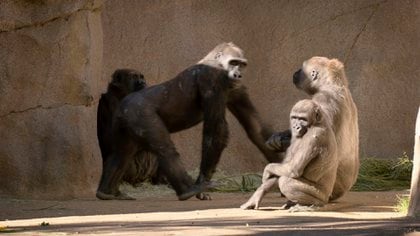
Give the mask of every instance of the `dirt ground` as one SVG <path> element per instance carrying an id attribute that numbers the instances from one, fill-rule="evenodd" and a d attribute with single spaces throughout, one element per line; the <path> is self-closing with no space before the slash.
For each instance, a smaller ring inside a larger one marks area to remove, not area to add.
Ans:
<path id="1" fill-rule="evenodd" d="M 212 193 L 213 201 L 201 201 L 194 199 L 186 201 L 177 201 L 173 193 L 165 193 L 158 196 L 141 196 L 135 201 L 102 201 L 94 199 L 81 199 L 62 201 L 0 199 L 0 233 L 9 233 L 13 235 L 70 235 L 74 234 L 83 235 L 407 235 L 420 235 L 420 219 L 405 218 L 403 214 L 393 211 L 397 201 L 397 194 L 404 194 L 408 192 L 350 192 L 338 201 L 313 212 L 290 212 L 279 209 L 285 202 L 285 198 L 280 198 L 278 193 L 271 192 L 267 195 L 262 204 L 261 210 L 242 210 L 238 208 L 240 204 L 246 201 L 252 193 Z"/>

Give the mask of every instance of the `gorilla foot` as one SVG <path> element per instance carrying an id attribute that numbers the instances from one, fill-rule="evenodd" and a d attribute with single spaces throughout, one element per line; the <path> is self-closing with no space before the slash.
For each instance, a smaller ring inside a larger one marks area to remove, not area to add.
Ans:
<path id="1" fill-rule="evenodd" d="M 212 199 L 210 195 L 211 194 L 203 193 L 198 193 L 197 195 L 196 193 L 196 198 L 200 200 L 212 200 Z"/>
<path id="2" fill-rule="evenodd" d="M 288 210 L 288 212 L 305 212 L 314 211 L 320 208 L 318 207 L 320 206 L 312 205 L 302 205 L 292 201 L 287 201 L 287 203 L 282 206 L 281 209 Z"/>
<path id="3" fill-rule="evenodd" d="M 115 195 L 111 194 L 107 194 L 100 191 L 97 191 L 96 193 L 96 197 L 101 200 L 136 200 L 135 198 L 131 197 L 124 193 L 119 193 Z"/>
<path id="4" fill-rule="evenodd" d="M 181 201 L 187 200 L 193 196 L 196 196 L 198 199 L 203 200 L 211 200 L 211 198 L 209 194 L 203 193 L 205 191 L 214 187 L 212 183 L 210 182 L 204 182 L 199 184 L 195 184 L 189 189 L 185 192 L 179 195 L 178 194 L 178 199 Z"/>
<path id="5" fill-rule="evenodd" d="M 319 207 L 314 205 L 303 205 L 297 204 L 294 206 L 290 207 L 288 211 L 291 212 L 305 212 L 314 211 L 318 209 L 319 209 Z"/>
<path id="6" fill-rule="evenodd" d="M 288 200 L 284 205 L 280 207 L 280 209 L 285 210 L 287 210 L 296 205 L 298 203 Z"/>

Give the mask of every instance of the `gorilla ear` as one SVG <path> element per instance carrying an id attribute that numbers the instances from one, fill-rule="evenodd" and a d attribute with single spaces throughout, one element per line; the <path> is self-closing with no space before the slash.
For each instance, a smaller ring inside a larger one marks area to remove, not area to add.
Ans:
<path id="1" fill-rule="evenodd" d="M 319 107 L 317 106 L 315 109 L 315 123 L 320 123 L 322 119 L 321 111 Z"/>
<path id="2" fill-rule="evenodd" d="M 315 81 L 318 77 L 319 72 L 315 70 L 312 70 L 311 73 L 311 77 L 312 81 Z"/>

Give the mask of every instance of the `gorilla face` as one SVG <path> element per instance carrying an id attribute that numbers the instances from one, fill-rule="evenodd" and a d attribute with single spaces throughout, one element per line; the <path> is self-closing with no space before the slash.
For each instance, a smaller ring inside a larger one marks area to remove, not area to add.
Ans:
<path id="1" fill-rule="evenodd" d="M 114 72 L 112 76 L 112 80 L 108 88 L 109 91 L 112 91 L 112 94 L 120 99 L 125 96 L 132 92 L 138 91 L 146 87 L 147 85 L 145 80 L 143 74 L 135 70 L 129 69 L 119 69 Z"/>
<path id="2" fill-rule="evenodd" d="M 247 64 L 244 62 L 237 59 L 231 59 L 233 60 L 229 60 L 227 64 L 227 69 L 229 72 L 228 74 L 230 78 L 238 80 L 242 78 L 242 74 L 243 68 L 245 68 Z"/>
<path id="3" fill-rule="evenodd" d="M 120 73 L 116 78 L 116 82 L 122 86 L 123 86 L 129 91 L 138 91 L 146 87 L 146 83 L 143 74 L 139 73 L 136 71 L 125 71 L 125 73 Z"/>
<path id="4" fill-rule="evenodd" d="M 228 48 L 224 50 L 225 51 L 219 53 L 219 57 L 217 58 L 220 62 L 224 69 L 228 71 L 229 78 L 238 80 L 242 78 L 242 72 L 243 68 L 245 68 L 247 64 L 247 60 L 245 59 L 240 51 L 233 47 L 232 48 Z"/>
<path id="5" fill-rule="evenodd" d="M 301 116 L 291 116 L 290 120 L 291 126 L 292 136 L 295 137 L 301 137 L 307 132 L 309 125 L 309 121 L 308 123 L 307 117 Z"/>
<path id="6" fill-rule="evenodd" d="M 144 77 L 141 73 L 140 75 L 138 74 L 134 74 L 133 77 L 132 81 L 132 85 L 133 91 L 138 91 L 146 87 L 146 83 L 144 79 Z"/>
<path id="7" fill-rule="evenodd" d="M 321 119 L 320 111 L 318 105 L 311 100 L 307 99 L 302 100 L 295 104 L 290 114 L 290 122 L 292 137 L 296 137 L 299 138 L 305 135 L 309 128 L 316 123 L 319 123 Z"/>

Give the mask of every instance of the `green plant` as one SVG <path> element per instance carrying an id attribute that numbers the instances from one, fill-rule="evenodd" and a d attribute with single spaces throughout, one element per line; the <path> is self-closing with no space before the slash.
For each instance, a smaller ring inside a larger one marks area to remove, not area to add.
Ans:
<path id="1" fill-rule="evenodd" d="M 397 195 L 397 205 L 395 207 L 395 211 L 398 212 L 405 214 L 407 214 L 409 205 L 409 196 L 407 195 Z"/>

